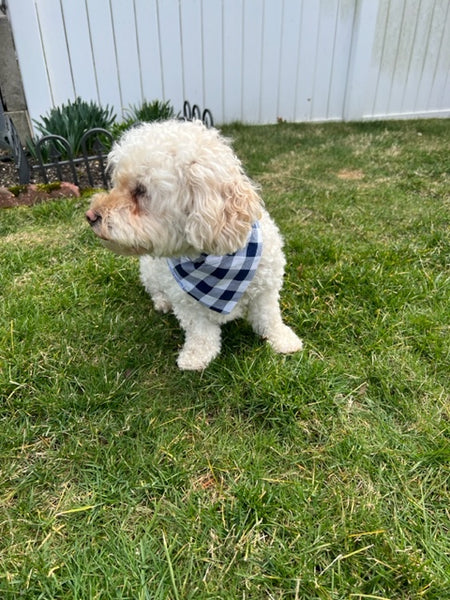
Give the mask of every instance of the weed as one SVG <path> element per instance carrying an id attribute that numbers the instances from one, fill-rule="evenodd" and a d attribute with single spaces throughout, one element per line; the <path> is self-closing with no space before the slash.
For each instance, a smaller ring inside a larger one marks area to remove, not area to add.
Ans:
<path id="1" fill-rule="evenodd" d="M 48 184 L 42 183 L 38 183 L 36 187 L 37 187 L 38 191 L 47 192 L 47 193 L 58 190 L 61 188 L 61 182 L 57 181 L 53 181 L 55 182 L 47 183 Z"/>
<path id="2" fill-rule="evenodd" d="M 13 195 L 17 197 L 18 196 L 23 192 L 27 190 L 27 185 L 16 185 L 8 188 L 8 189 Z"/>

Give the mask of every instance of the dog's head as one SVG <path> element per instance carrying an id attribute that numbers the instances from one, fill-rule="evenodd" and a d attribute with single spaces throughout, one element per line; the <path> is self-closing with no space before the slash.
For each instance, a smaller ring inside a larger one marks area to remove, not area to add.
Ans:
<path id="1" fill-rule="evenodd" d="M 218 255 L 232 253 L 245 245 L 252 223 L 261 216 L 261 202 L 255 186 L 244 173 L 240 162 L 225 139 L 214 129 L 208 129 L 200 122 L 167 121 L 162 123 L 145 124 L 128 131 L 113 148 L 108 158 L 114 188 L 109 192 L 95 195 L 86 216 L 94 232 L 113 251 L 124 254 L 150 254 L 156 256 L 194 255 L 202 252 Z"/>

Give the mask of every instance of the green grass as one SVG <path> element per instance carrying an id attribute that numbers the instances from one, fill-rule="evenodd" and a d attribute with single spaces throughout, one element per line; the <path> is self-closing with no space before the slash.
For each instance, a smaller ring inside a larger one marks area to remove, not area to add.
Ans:
<path id="1" fill-rule="evenodd" d="M 173 316 L 156 315 L 138 281 L 137 260 L 114 256 L 100 246 L 83 220 L 88 200 L 60 201 L 30 208 L 2 210 L 0 218 L 0 597 L 35 599 L 361 599 L 368 598 L 444 600 L 450 591 L 449 492 L 449 197 L 448 148 L 450 121 L 236 127 L 226 128 L 251 175 L 262 184 L 265 201 L 285 236 L 288 264 L 282 302 L 285 319 L 304 338 L 305 352 L 292 356 L 276 356 L 241 322 L 224 327 L 222 354 L 202 373 L 179 373 L 174 362 L 183 337 Z"/>

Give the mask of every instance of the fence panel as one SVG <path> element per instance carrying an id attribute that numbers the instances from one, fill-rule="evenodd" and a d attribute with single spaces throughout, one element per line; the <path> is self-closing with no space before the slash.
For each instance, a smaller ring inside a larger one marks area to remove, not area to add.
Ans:
<path id="1" fill-rule="evenodd" d="M 224 109 L 223 46 L 223 27 L 222 0 L 211 0 L 202 3 L 202 51 L 203 87 L 203 95 L 200 99 L 203 105 L 212 109 L 216 117 L 220 117 L 223 122 Z"/>
<path id="2" fill-rule="evenodd" d="M 92 52 L 89 22 L 85 4 L 79 2 L 75 3 L 71 0 L 61 0 L 62 19 L 68 52 L 69 68 L 68 72 L 70 73 L 73 80 L 74 93 L 87 101 L 97 99 L 97 94 L 96 75 L 94 63 L 94 57 Z M 63 101 L 67 100 L 67 96 L 64 92 L 64 97 Z M 72 26 L 73 23 L 79 23 L 76 27 Z"/>
<path id="3" fill-rule="evenodd" d="M 89 31 L 90 47 L 83 48 L 85 53 L 91 52 L 91 61 L 94 66 L 95 72 L 96 88 L 91 95 L 96 94 L 98 102 L 104 105 L 108 104 L 114 107 L 115 111 L 120 114 L 121 101 L 120 88 L 120 81 L 115 60 L 115 47 L 113 25 L 108 0 L 98 0 L 86 3 Z M 79 24 L 76 19 L 69 25 L 76 31 Z M 76 87 L 76 95 L 80 88 Z M 88 60 L 87 55 L 84 60 Z"/>
<path id="4" fill-rule="evenodd" d="M 15 0 L 12 4 L 8 3 L 8 12 L 10 19 L 24 87 L 30 117 L 35 118 L 44 113 L 54 104 L 46 64 L 34 1 L 30 0 Z"/>
<path id="5" fill-rule="evenodd" d="M 158 5 L 158 23 L 160 34 L 160 49 L 161 53 L 163 84 L 163 95 L 165 100 L 170 100 L 175 106 L 179 108 L 184 99 L 183 86 L 182 45 L 179 3 L 177 0 L 167 0 L 163 2 L 159 0 Z"/>
<path id="6" fill-rule="evenodd" d="M 223 30 L 222 49 L 216 49 L 222 52 L 223 60 L 223 102 L 222 100 L 223 111 L 222 118 L 215 116 L 216 121 L 222 121 L 229 122 L 235 120 L 242 120 L 242 76 L 241 72 L 243 59 L 243 10 L 242 3 L 237 0 L 231 0 L 228 5 L 223 5 Z M 216 97 L 215 102 L 211 103 L 213 112 L 215 112 L 215 106 L 220 105 Z"/>
<path id="7" fill-rule="evenodd" d="M 284 3 L 273 0 L 267 0 L 263 5 L 262 42 L 262 46 L 260 96 L 260 108 L 259 113 L 255 114 L 252 112 L 243 114 L 243 120 L 258 122 L 273 122 L 280 117 L 279 110 L 279 98 L 278 94 L 279 76 L 282 66 L 280 61 L 282 28 L 283 13 Z M 289 69 L 291 72 L 293 67 L 293 61 L 288 61 Z M 287 5 L 292 7 L 292 2 Z M 248 111 L 247 105 L 243 105 Z"/>
<path id="8" fill-rule="evenodd" d="M 149 0 L 146 2 L 140 2 L 136 4 L 136 23 L 140 62 L 142 86 L 142 94 L 144 99 L 151 100 L 155 98 L 161 99 L 164 97 L 163 86 L 162 66 L 160 48 L 157 6 L 157 0 Z M 139 102 L 140 98 L 136 98 L 134 102 Z"/>
<path id="9" fill-rule="evenodd" d="M 184 0 L 180 5 L 180 33 L 182 41 L 181 48 L 183 91 L 184 98 L 191 98 L 194 102 L 203 103 L 204 94 L 203 93 L 204 82 L 202 36 L 202 27 L 203 23 L 202 14 L 202 4 L 201 0 Z"/>
<path id="10" fill-rule="evenodd" d="M 450 98 L 449 89 L 446 85 L 450 68 L 450 0 L 380 0 L 370 60 L 367 65 L 368 73 L 362 117 L 378 118 L 395 117 L 446 116 L 450 115 Z"/>
<path id="11" fill-rule="evenodd" d="M 75 92 L 71 66 L 71 56 L 69 56 L 65 25 L 60 3 L 50 2 L 42 2 L 36 12 L 42 41 L 51 39 L 51 43 L 43 43 L 47 74 L 51 91 L 53 103 L 57 105 L 65 102 L 68 97 L 73 97 Z M 81 28 L 77 27 L 77 31 Z"/>
<path id="12" fill-rule="evenodd" d="M 179 111 L 185 99 L 211 109 L 217 123 L 238 120 L 254 123 L 276 122 L 277 118 L 299 121 L 450 115 L 450 0 L 85 0 L 76 4 L 71 0 L 15 0 L 7 3 L 30 114 L 35 119 L 56 105 L 78 96 L 113 106 L 119 116 L 130 106 L 146 100 L 170 100 Z"/>
<path id="13" fill-rule="evenodd" d="M 251 113 L 248 120 L 256 122 L 260 119 L 261 107 L 263 99 L 261 94 L 262 88 L 263 54 L 264 38 L 263 32 L 264 20 L 263 2 L 250 3 L 248 2 L 243 4 L 242 25 L 244 33 L 242 40 L 242 55 L 240 68 L 241 70 L 239 83 L 241 87 L 240 98 L 241 96 L 241 107 L 239 107 L 241 112 L 240 117 L 242 120 L 242 112 L 247 109 Z"/>

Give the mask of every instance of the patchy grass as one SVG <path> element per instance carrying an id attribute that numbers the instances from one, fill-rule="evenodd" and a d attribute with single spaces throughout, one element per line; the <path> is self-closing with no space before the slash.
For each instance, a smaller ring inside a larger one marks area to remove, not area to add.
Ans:
<path id="1" fill-rule="evenodd" d="M 83 221 L 87 200 L 62 201 L 0 212 L 0 519 L 0 598 L 145 599 L 227 598 L 356 599 L 371 598 L 444 600 L 449 588 L 449 269 L 449 198 L 448 145 L 450 121 L 407 122 L 226 128 L 251 175 L 262 184 L 265 201 L 285 235 L 288 266 L 282 298 L 284 317 L 305 339 L 305 352 L 287 357 L 274 355 L 245 325 L 233 323 L 224 329 L 224 351 L 203 374 L 178 372 L 174 360 L 183 338 L 173 317 L 156 315 L 138 281 L 136 260 L 113 256 L 100 246 Z"/>

